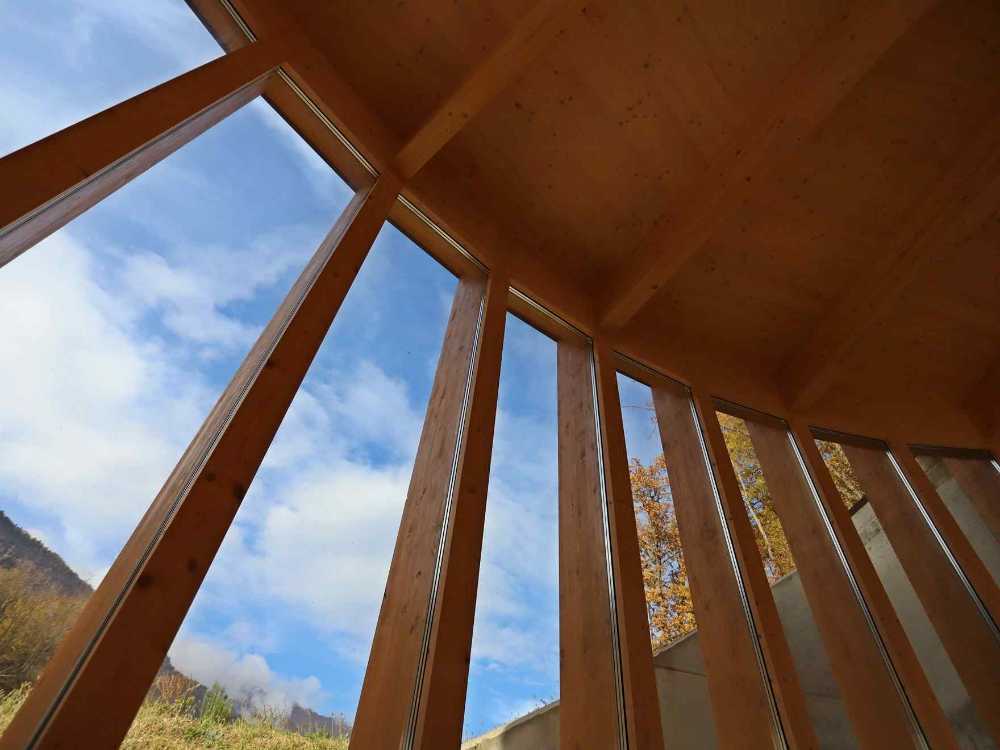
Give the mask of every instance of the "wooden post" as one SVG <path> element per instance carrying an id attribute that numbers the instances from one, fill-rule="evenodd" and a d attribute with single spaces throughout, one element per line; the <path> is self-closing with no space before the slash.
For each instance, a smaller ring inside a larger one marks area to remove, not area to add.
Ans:
<path id="1" fill-rule="evenodd" d="M 802 419 L 790 419 L 789 430 L 802 461 L 827 521 L 831 526 L 846 561 L 879 634 L 901 684 L 931 747 L 958 750 L 957 742 L 950 724 L 935 696 L 917 657 L 906 635 L 847 509 L 819 452 L 809 426 Z"/>
<path id="2" fill-rule="evenodd" d="M 985 607 L 994 623 L 1000 623 L 1000 589 L 935 489 L 926 474 L 917 462 L 909 446 L 901 441 L 890 441 L 889 447 L 903 477 L 912 489 L 935 528 Z M 992 713 L 1000 723 L 1000 703 Z M 908 507 L 917 512 L 911 501 Z"/>
<path id="3" fill-rule="evenodd" d="M 454 481 L 454 502 L 446 520 L 446 535 L 441 549 L 440 576 L 422 682 L 413 747 L 422 750 L 457 747 L 461 744 L 486 507 L 506 317 L 508 287 L 505 275 L 493 270 L 486 287 L 476 355 L 471 376 L 467 411 Z"/>
<path id="4" fill-rule="evenodd" d="M 712 398 L 697 388 L 690 398 L 681 398 L 658 388 L 653 394 L 673 489 L 676 469 L 669 463 L 671 454 L 680 473 L 680 497 L 674 489 L 674 501 L 689 576 L 693 575 L 691 555 L 696 555 L 699 583 L 691 582 L 691 593 L 695 598 L 695 609 L 720 741 L 727 747 L 766 747 L 776 745 L 772 737 L 778 731 L 772 719 L 771 699 L 762 680 L 761 667 L 751 662 L 758 644 L 789 748 L 820 747 L 806 709 L 805 699 L 753 533 Z M 706 483 L 705 471 L 713 472 L 718 501 L 726 522 L 738 570 L 719 564 L 725 541 L 711 486 Z M 736 624 L 747 621 L 739 601 L 739 581 L 734 577 L 741 573 L 755 633 L 746 633 Z M 700 441 L 705 442 L 702 456 L 696 455 Z M 709 465 L 703 469 L 695 468 L 707 458 Z"/>
<path id="5" fill-rule="evenodd" d="M 995 739 L 1000 743 L 1000 646 L 993 628 L 981 611 L 928 524 L 896 472 L 885 451 L 844 444 L 844 451 L 886 535 L 940 640 L 969 693 L 978 715 L 990 729 Z M 927 503 L 930 483 L 910 454 L 911 471 L 920 472 L 926 485 L 920 488 L 920 501 Z M 901 452 L 909 450 L 904 446 L 896 446 L 897 461 Z M 943 504 L 935 492 L 934 502 Z"/>
<path id="6" fill-rule="evenodd" d="M 746 424 L 767 485 L 793 555 L 809 606 L 818 627 L 847 712 L 860 745 L 865 748 L 914 747 L 911 720 L 862 607 L 801 471 L 785 429 L 747 419 Z"/>
<path id="7" fill-rule="evenodd" d="M 257 43 L 232 52 L 8 155 L 0 159 L 0 268 L 5 264 L 257 96 L 281 60 L 281 47 L 273 43 Z"/>
<path id="8" fill-rule="evenodd" d="M 489 426 L 488 444 L 483 445 L 485 423 L 474 424 L 476 445 L 471 446 L 469 478 L 456 473 L 462 469 L 459 443 L 466 420 L 465 395 L 470 382 L 479 401 L 476 419 L 483 420 L 483 410 L 490 411 L 490 391 L 496 393 L 492 380 L 499 377 L 500 341 L 485 342 L 481 326 L 486 280 L 470 276 L 459 281 L 427 409 L 351 737 L 351 746 L 360 750 L 396 750 L 405 745 L 412 726 L 416 698 L 426 686 L 431 703 L 421 731 L 431 738 L 436 731 L 449 732 L 456 728 L 448 722 L 458 721 L 459 739 L 462 716 L 442 716 L 447 701 L 454 700 L 455 684 L 443 684 L 459 676 L 449 671 L 453 658 L 465 659 L 464 642 L 442 644 L 439 620 L 429 666 L 430 683 L 421 685 L 431 615 L 435 610 L 434 596 L 442 534 L 450 522 L 459 520 L 468 525 L 461 530 L 478 538 L 460 540 L 466 553 L 475 554 L 481 545 L 486 480 L 478 483 L 484 468 L 487 479 L 492 435 L 492 417 Z M 489 290 L 491 336 L 503 328 L 507 287 Z M 474 596 L 456 604 L 468 610 L 445 622 L 445 632 L 457 628 L 451 635 L 466 638 L 464 615 L 468 615 L 469 634 L 475 603 Z M 478 374 L 474 357 L 479 342 L 487 345 L 482 382 L 469 381 Z M 454 604 L 463 584 L 457 580 L 443 580 L 445 592 Z M 461 575 L 458 566 L 471 562 L 466 558 L 451 565 L 446 547 L 443 574 Z M 467 503 L 452 503 L 452 481 L 464 484 Z"/>
<path id="9" fill-rule="evenodd" d="M 996 542 L 1000 545 L 1000 472 L 995 469 L 988 460 L 959 458 L 944 456 L 942 460 L 949 473 L 955 478 L 962 490 L 968 497 Z"/>
<path id="10" fill-rule="evenodd" d="M 84 741 L 88 747 L 117 747 L 125 735 L 209 567 L 286 412 L 397 195 L 398 183 L 382 177 L 371 190 L 354 198 L 317 251 L 249 353 L 135 531 L 48 664 L 0 742 L 1 748 L 76 748 Z"/>
<path id="11" fill-rule="evenodd" d="M 601 470 L 601 448 L 597 435 L 591 346 L 584 341 L 564 340 L 558 342 L 557 363 L 558 421 L 560 647 L 560 747 L 564 750 L 621 748 L 616 644 L 608 566 Z"/>
<path id="12" fill-rule="evenodd" d="M 603 447 L 612 565 L 617 603 L 618 627 L 622 666 L 622 681 L 629 750 L 663 750 L 664 740 L 656 685 L 643 579 L 619 392 L 613 354 L 605 342 L 598 340 L 594 345 L 600 424 Z"/>

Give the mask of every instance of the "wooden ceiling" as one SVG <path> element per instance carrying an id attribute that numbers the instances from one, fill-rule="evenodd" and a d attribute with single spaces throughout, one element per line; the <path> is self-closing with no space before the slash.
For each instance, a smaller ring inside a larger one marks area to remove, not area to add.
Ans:
<path id="1" fill-rule="evenodd" d="M 1000 423 L 1000 4 L 993 0 L 761 0 L 749 4 L 722 0 L 482 0 L 326 0 L 232 0 L 259 39 L 285 34 L 316 53 L 301 70 L 303 86 L 377 167 L 405 173 L 409 197 L 489 264 L 507 264 L 514 282 L 589 331 L 610 337 L 618 348 L 689 382 L 695 379 L 721 396 L 781 414 L 798 413 L 832 427 L 884 435 L 889 424 L 925 442 L 962 441 L 996 447 Z M 218 0 L 188 0 L 228 47 L 242 43 Z M 272 99 L 307 138 L 313 132 L 303 113 Z M 323 152 L 347 177 L 354 174 L 343 150 Z M 405 143 L 430 160 L 395 158 Z"/>

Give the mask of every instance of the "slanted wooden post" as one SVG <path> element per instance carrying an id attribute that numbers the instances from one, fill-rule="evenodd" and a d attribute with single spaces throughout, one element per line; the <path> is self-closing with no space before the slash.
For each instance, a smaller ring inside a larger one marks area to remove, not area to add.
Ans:
<path id="1" fill-rule="evenodd" d="M 276 67 L 282 62 L 280 45 L 274 43 L 256 43 L 221 57 L 10 154 L 0 159 L 0 268 L 8 262 L 260 94 Z"/>
<path id="2" fill-rule="evenodd" d="M 483 529 L 508 287 L 501 273 L 493 278 L 469 277 L 459 281 L 424 422 L 351 739 L 351 747 L 360 750 L 397 750 L 413 739 L 415 747 L 450 747 L 460 742 Z"/>
<path id="3" fill-rule="evenodd" d="M 1000 644 L 991 624 L 981 611 L 911 496 L 884 450 L 844 444 L 844 451 L 898 559 L 955 668 L 966 688 L 980 718 L 1000 744 Z M 919 498 L 924 506 L 938 504 L 937 515 L 948 512 L 907 447 L 897 445 L 893 452 L 901 466 L 908 464 L 907 479 L 915 472 L 920 474 Z"/>
<path id="4" fill-rule="evenodd" d="M 950 724 L 935 696 L 926 676 L 876 572 L 866 549 L 815 442 L 812 432 L 807 423 L 794 417 L 789 424 L 789 430 L 803 466 L 809 475 L 812 490 L 833 530 L 841 551 L 857 585 L 911 706 L 931 747 L 957 750 L 957 744 Z"/>
<path id="5" fill-rule="evenodd" d="M 560 747 L 569 750 L 621 748 L 618 664 L 616 632 L 609 576 L 604 512 L 606 500 L 602 486 L 602 446 L 598 438 L 592 351 L 589 342 L 569 338 L 558 342 L 557 364 L 559 513 L 560 679 Z"/>
<path id="6" fill-rule="evenodd" d="M 794 557 L 806 598 L 820 632 L 846 710 L 859 743 L 864 748 L 914 747 L 914 733 L 909 714 L 867 618 L 863 603 L 859 601 L 805 477 L 801 471 L 786 429 L 748 419 L 746 424 L 774 505 Z"/>
<path id="7" fill-rule="evenodd" d="M 310 261 L 255 344 L 96 591 L 92 595 L 0 741 L 1 748 L 34 748 L 117 747 L 124 737 L 179 628 L 273 438 L 391 206 L 397 196 L 398 182 L 383 176 L 368 192 L 356 195 Z"/>
<path id="8" fill-rule="evenodd" d="M 949 473 L 955 478 L 962 490 L 968 497 L 996 542 L 1000 545 L 1000 472 L 992 465 L 988 458 L 979 459 L 944 456 L 942 460 Z"/>
<path id="9" fill-rule="evenodd" d="M 932 523 L 987 610 L 994 623 L 1000 623 L 1000 588 L 964 534 L 924 471 L 919 465 L 908 445 L 901 441 L 890 441 L 889 447 L 903 477 L 913 490 Z M 907 506 L 907 513 L 917 513 L 916 507 L 911 501 Z M 997 710 L 991 712 L 1000 723 L 1000 704 L 996 704 Z M 864 461 L 864 455 L 856 452 L 851 454 Z"/>
<path id="10" fill-rule="evenodd" d="M 674 504 L 689 577 L 693 574 L 691 555 L 698 570 L 698 588 L 692 578 L 691 588 L 719 736 L 725 747 L 767 747 L 776 745 L 773 738 L 778 731 L 772 718 L 771 699 L 755 656 L 758 644 L 789 747 L 814 748 L 820 746 L 807 713 L 805 699 L 754 536 L 712 398 L 698 388 L 686 399 L 663 388 L 653 392 L 672 488 L 675 471 L 670 456 L 680 471 L 680 499 L 674 489 Z M 738 570 L 720 563 L 728 551 L 719 513 L 713 506 L 721 506 Z M 735 577 L 740 575 L 754 633 L 740 626 L 748 619 L 741 603 L 740 580 Z"/>
<path id="11" fill-rule="evenodd" d="M 604 464 L 612 563 L 617 604 L 619 643 L 621 654 L 623 692 L 629 750 L 663 750 L 664 742 L 655 676 L 636 524 L 616 369 L 612 352 L 605 342 L 599 340 L 594 342 L 594 351 L 601 437 L 603 442 Z"/>

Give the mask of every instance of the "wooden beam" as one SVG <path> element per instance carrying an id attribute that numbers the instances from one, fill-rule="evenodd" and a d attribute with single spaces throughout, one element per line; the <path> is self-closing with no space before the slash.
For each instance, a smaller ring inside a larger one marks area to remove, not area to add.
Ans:
<path id="1" fill-rule="evenodd" d="M 725 562 L 729 556 L 726 528 L 717 495 L 732 489 L 731 483 L 724 486 L 716 479 L 709 452 L 704 444 L 700 417 L 689 395 L 678 391 L 674 384 L 654 382 L 652 386 L 654 408 L 670 480 L 670 485 L 698 627 L 700 646 L 704 656 L 717 736 L 722 747 L 772 747 L 775 728 L 771 719 L 771 701 L 756 654 L 756 635 L 775 645 L 768 650 L 781 661 L 780 651 L 786 653 L 785 672 L 772 670 L 782 705 L 779 709 L 788 725 L 787 738 L 792 748 L 819 747 L 806 714 L 805 702 L 772 601 L 756 608 L 765 614 L 765 623 L 755 622 L 753 632 L 744 609 L 739 570 Z M 747 591 L 747 599 L 762 591 Z M 670 726 L 664 732 L 670 737 Z"/>
<path id="2" fill-rule="evenodd" d="M 858 599 L 806 481 L 801 472 L 786 430 L 762 422 L 746 421 L 747 427 L 772 500 L 792 552 L 807 601 L 818 628 L 856 738 L 863 748 L 913 747 L 912 726 L 905 706 L 867 619 L 862 603 Z"/>
<path id="3" fill-rule="evenodd" d="M 949 473 L 953 476 L 964 493 L 969 499 L 998 544 L 1000 544 L 1000 474 L 988 460 L 947 457 L 941 458 Z"/>
<path id="4" fill-rule="evenodd" d="M 560 747 L 566 750 L 592 748 L 620 748 L 615 643 L 606 553 L 606 541 L 602 505 L 605 501 L 601 486 L 599 446 L 595 427 L 596 421 L 590 345 L 576 340 L 562 340 L 557 348 L 559 521 L 560 677 Z"/>
<path id="5" fill-rule="evenodd" d="M 90 747 L 117 747 L 125 735 L 152 682 L 282 420 L 397 195 L 398 183 L 382 178 L 368 193 L 356 195 L 321 245 L 257 341 L 105 577 L 58 648 L 0 742 L 0 748 L 79 748 L 82 736 Z M 95 707 L 100 707 L 100 721 L 94 721 Z"/>
<path id="6" fill-rule="evenodd" d="M 0 267 L 5 264 L 257 96 L 282 58 L 279 44 L 254 44 L 219 58 L 12 153 L 0 159 Z"/>
<path id="7" fill-rule="evenodd" d="M 439 104 L 430 117 L 408 140 L 397 156 L 395 162 L 396 171 L 406 180 L 413 176 L 498 94 L 513 82 L 530 62 L 549 46 L 564 26 L 568 12 L 582 5 L 581 0 L 538 0 L 519 20 L 496 49 L 467 75 L 455 91 Z"/>
<path id="8" fill-rule="evenodd" d="M 485 281 L 472 276 L 459 282 L 439 359 L 411 477 L 351 737 L 351 747 L 363 750 L 398 750 L 410 729 L 410 716 L 426 647 L 425 631 L 429 624 L 441 536 L 448 522 L 448 500 L 455 467 L 456 449 L 465 419 L 463 399 L 474 365 L 473 358 L 479 338 Z M 497 314 L 494 302 L 494 325 Z"/>
<path id="9" fill-rule="evenodd" d="M 734 134 L 700 179 L 676 205 L 668 206 L 646 244 L 606 287 L 602 320 L 604 328 L 621 328 L 667 283 L 688 260 L 707 245 L 716 231 L 737 211 L 779 162 L 788 157 L 835 109 L 884 54 L 936 1 L 924 0 L 901 3 L 891 0 L 856 3 L 804 56 L 776 90 Z"/>
<path id="10" fill-rule="evenodd" d="M 493 271 L 486 286 L 481 324 L 471 378 L 467 411 L 454 479 L 454 500 L 446 521 L 446 535 L 441 549 L 440 576 L 419 700 L 413 747 L 417 750 L 457 747 L 461 744 L 486 507 L 506 319 L 507 281 L 502 273 Z"/>
<path id="11" fill-rule="evenodd" d="M 973 548 L 929 479 L 917 462 L 909 446 L 903 441 L 894 440 L 889 443 L 890 450 L 898 465 L 902 476 L 911 487 L 941 538 L 953 556 L 995 623 L 1000 623 L 1000 588 Z"/>
<path id="12" fill-rule="evenodd" d="M 962 680 L 976 709 L 976 714 L 990 730 L 995 740 L 1000 741 L 1000 660 L 1000 645 L 990 624 L 980 611 L 973 597 L 965 586 L 895 470 L 885 451 L 846 445 L 844 452 L 896 555 L 952 663 Z"/>
<path id="13" fill-rule="evenodd" d="M 397 134 L 380 119 L 366 102 L 341 76 L 322 51 L 322 30 L 303 26 L 283 3 L 275 3 L 268 0 L 230 0 L 243 21 L 260 40 L 291 39 L 295 42 L 288 51 L 282 68 L 324 116 L 333 122 L 354 147 L 381 173 L 391 172 L 393 160 L 400 147 L 400 140 Z M 216 0 L 187 0 L 190 4 L 199 6 Z"/>
<path id="14" fill-rule="evenodd" d="M 952 728 L 937 699 L 876 572 L 848 510 L 819 451 L 810 428 L 802 419 L 796 417 L 790 420 L 789 429 L 826 518 L 833 530 L 845 559 L 866 604 L 901 684 L 931 747 L 959 750 Z"/>
<path id="15" fill-rule="evenodd" d="M 612 563 L 617 604 L 619 643 L 622 665 L 622 680 L 629 750 L 663 750 L 664 743 L 645 596 L 622 413 L 614 354 L 605 341 L 599 340 L 594 343 L 597 392 L 604 463 Z"/>
<path id="16" fill-rule="evenodd" d="M 792 353 L 775 374 L 792 409 L 802 409 L 814 403 L 832 383 L 852 349 L 870 332 L 877 329 L 880 319 L 893 307 L 905 290 L 935 257 L 943 257 L 948 249 L 994 217 L 1000 198 L 1000 103 L 999 99 L 994 105 L 992 117 L 985 120 L 977 133 L 951 162 L 946 172 L 916 204 L 894 236 L 894 242 L 881 257 L 873 258 L 872 267 L 853 279 L 844 296 L 828 309 L 816 325 L 810 327 L 809 339 L 795 345 Z M 992 402 L 986 398 L 980 404 L 988 414 Z"/>

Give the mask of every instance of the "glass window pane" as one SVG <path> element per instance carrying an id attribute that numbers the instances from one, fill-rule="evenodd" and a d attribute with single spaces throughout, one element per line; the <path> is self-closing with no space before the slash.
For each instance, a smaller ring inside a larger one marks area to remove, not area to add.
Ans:
<path id="1" fill-rule="evenodd" d="M 0 81 L 0 155 L 13 151 L 202 64 L 222 54 L 217 43 L 183 0 L 148 0 L 139 3 L 126 0 L 17 0 L 4 3 L 0 21 L 0 65 L 5 72 Z"/>
<path id="2" fill-rule="evenodd" d="M 179 673 L 197 682 L 194 706 L 160 699 L 147 701 L 132 727 L 137 737 L 162 726 L 162 713 L 175 712 L 197 732 L 207 725 L 223 741 L 262 742 L 272 729 L 346 737 L 354 718 L 441 343 L 457 280 L 389 223 L 383 229 L 310 368 L 169 653 L 169 661 L 154 686 L 153 697 Z M 211 702 L 198 694 L 214 687 L 225 715 L 212 719 Z"/>
<path id="3" fill-rule="evenodd" d="M 517 747 L 518 737 L 530 736 L 538 749 L 558 748 L 559 640 L 558 585 L 558 498 L 555 342 L 512 315 L 508 314 L 501 372 L 499 405 L 487 503 L 483 548 L 463 735 L 474 746 L 496 735 Z"/>
<path id="4" fill-rule="evenodd" d="M 9 668 L 4 690 L 34 679 L 91 591 L 99 582 L 273 311 L 353 193 L 263 102 L 255 102 L 237 112 L 6 266 L 0 277 L 0 367 L 9 386 L 0 400 L 0 549 L 4 562 L 0 596 L 19 605 L 4 608 L 0 656 Z M 26 651 L 18 641 L 18 633 L 38 636 Z"/>
<path id="5" fill-rule="evenodd" d="M 864 494 L 863 500 L 853 506 L 852 517 L 878 576 L 890 600 L 926 674 L 933 690 L 950 721 L 961 746 L 990 748 L 996 746 L 977 711 L 916 590 L 893 542 L 913 541 L 898 536 L 898 525 L 894 534 L 888 533 L 883 521 L 894 524 L 879 515 L 879 507 L 884 512 L 888 503 L 912 501 L 884 451 L 871 448 L 848 447 L 846 455 L 842 447 L 841 454 L 853 461 L 863 460 L 866 465 L 881 468 L 892 483 L 892 488 L 879 484 L 866 487 L 865 482 L 857 479 L 854 465 L 849 461 L 840 465 L 840 470 L 847 472 Z M 936 475 L 948 492 L 947 481 Z M 830 457 L 826 457 L 827 465 L 831 465 Z"/>
<path id="6" fill-rule="evenodd" d="M 825 646 L 800 578 L 793 552 L 769 488 L 745 421 L 729 414 L 717 413 L 734 470 L 738 479 L 747 513 L 772 591 L 778 613 L 806 699 L 807 708 L 821 746 L 825 748 L 853 748 L 858 747 L 845 707 L 841 690 L 834 677 Z M 786 502 L 813 502 L 806 494 L 804 481 L 801 496 L 794 498 L 786 498 Z M 790 447 L 786 459 L 790 463 L 794 460 Z M 792 471 L 799 472 L 796 464 Z"/>
<path id="7" fill-rule="evenodd" d="M 917 460 L 927 474 L 944 503 L 975 551 L 995 580 L 1000 584 L 1000 470 L 995 462 L 983 459 L 930 455 L 918 455 Z"/>
<path id="8" fill-rule="evenodd" d="M 668 467 L 662 451 L 649 387 L 619 373 L 618 380 L 630 467 L 630 475 L 648 617 L 654 654 L 654 667 L 663 729 L 667 746 L 673 748 L 715 748 L 717 741 L 704 661 L 698 638 L 697 625 L 671 491 Z"/>

